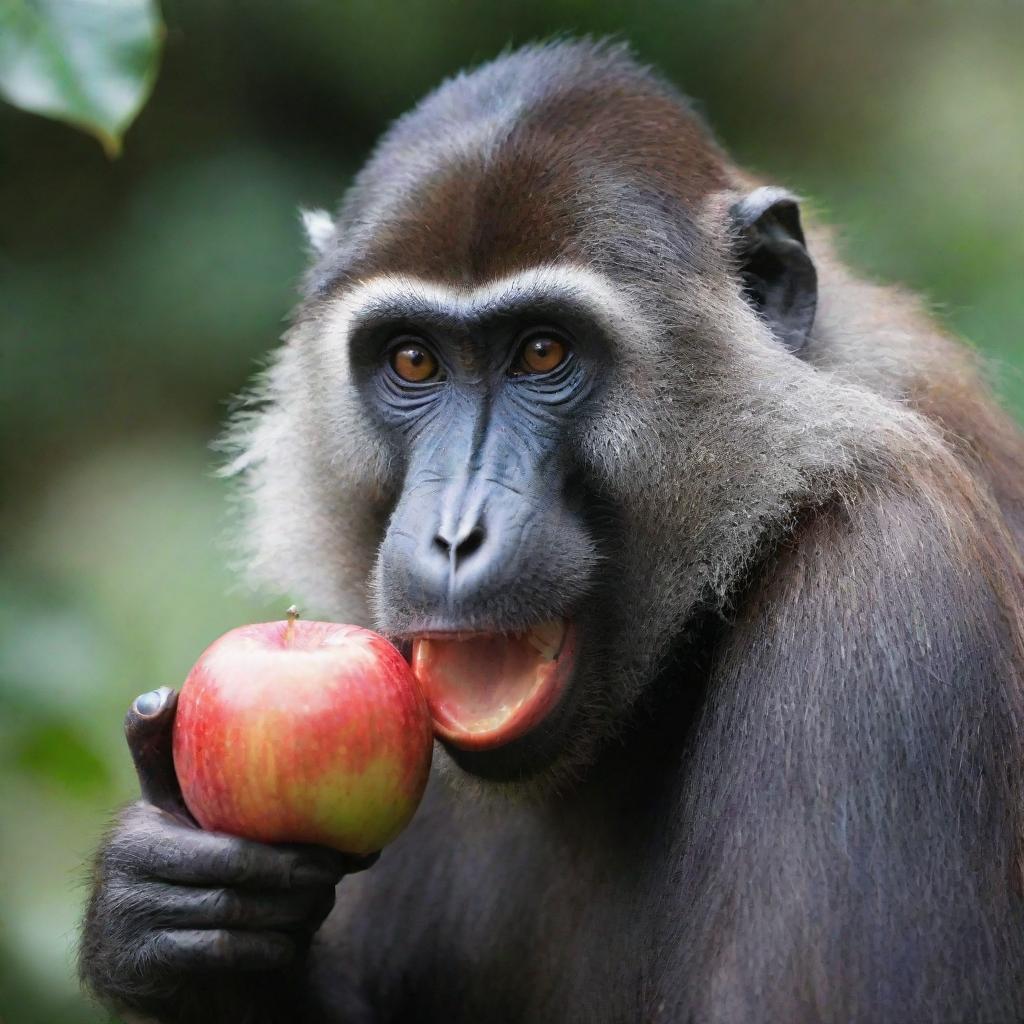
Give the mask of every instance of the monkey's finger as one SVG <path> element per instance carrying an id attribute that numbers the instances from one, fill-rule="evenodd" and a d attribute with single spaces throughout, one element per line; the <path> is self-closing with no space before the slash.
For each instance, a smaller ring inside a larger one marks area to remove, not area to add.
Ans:
<path id="1" fill-rule="evenodd" d="M 164 883 L 144 883 L 124 887 L 118 895 L 123 907 L 137 907 L 154 922 L 167 927 L 183 929 L 211 929 L 215 928 L 309 934 L 316 930 L 335 905 L 335 888 L 330 885 L 298 891 L 272 890 L 249 890 L 235 887 L 203 888 Z"/>
<path id="2" fill-rule="evenodd" d="M 258 889 L 301 889 L 335 885 L 345 873 L 343 858 L 328 850 L 302 851 L 281 848 L 232 836 L 202 830 L 184 823 L 178 817 L 141 802 L 128 812 L 117 850 L 118 862 L 136 874 L 191 886 L 241 886 Z"/>
<path id="3" fill-rule="evenodd" d="M 379 859 L 381 854 L 380 850 L 365 855 L 340 852 L 326 847 L 302 843 L 290 843 L 286 844 L 277 844 L 277 849 L 290 850 L 303 855 L 320 864 L 330 871 L 343 875 L 359 873 L 372 867 Z"/>
<path id="4" fill-rule="evenodd" d="M 166 686 L 143 694 L 135 699 L 127 712 L 124 725 L 126 738 L 135 767 L 143 800 L 174 814 L 181 814 L 184 807 L 173 764 L 172 749 L 172 730 L 178 694 Z"/>
<path id="5" fill-rule="evenodd" d="M 201 970 L 252 970 L 277 969 L 288 966 L 295 958 L 299 946 L 292 938 L 284 934 L 271 931 L 233 931 L 225 929 L 183 929 L 160 931 L 154 934 L 147 943 L 149 956 L 167 967 Z"/>

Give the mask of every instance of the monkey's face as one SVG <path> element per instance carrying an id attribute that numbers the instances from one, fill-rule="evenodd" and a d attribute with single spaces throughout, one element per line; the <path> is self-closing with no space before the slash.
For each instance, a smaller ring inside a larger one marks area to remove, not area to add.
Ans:
<path id="1" fill-rule="evenodd" d="M 676 333 L 659 327 L 628 289 L 591 270 L 565 265 L 529 269 L 476 287 L 457 287 L 385 274 L 367 278 L 326 302 L 309 349 L 319 383 L 311 424 L 328 437 L 334 454 L 324 471 L 344 488 L 347 474 L 376 476 L 384 494 L 378 546 L 367 572 L 374 624 L 407 649 L 426 691 L 439 737 L 462 769 L 489 779 L 553 778 L 588 761 L 601 740 L 622 724 L 632 704 L 672 646 L 708 579 L 693 550 L 708 525 L 689 516 L 706 514 L 712 472 L 726 457 L 709 449 L 708 429 L 720 424 L 724 413 L 698 397 L 694 385 L 728 373 L 729 347 L 692 343 L 688 352 Z"/>
<path id="2" fill-rule="evenodd" d="M 750 554 L 766 521 L 802 483 L 784 457 L 789 441 L 779 433 L 799 392 L 761 387 L 803 366 L 775 341 L 745 299 L 723 251 L 715 268 L 711 237 L 696 268 L 676 259 L 676 276 L 660 282 L 624 279 L 565 261 L 463 286 L 386 272 L 360 275 L 307 307 L 274 373 L 275 404 L 262 417 L 250 443 L 263 549 L 275 557 L 274 578 L 328 613 L 359 621 L 363 613 L 352 599 L 367 594 L 371 622 L 406 648 L 426 689 L 438 734 L 455 764 L 476 777 L 501 782 L 556 782 L 578 772 L 626 719 L 708 595 L 721 597 Z"/>
<path id="3" fill-rule="evenodd" d="M 306 307 L 272 374 L 269 405 L 245 438 L 258 548 L 270 576 L 323 614 L 373 624 L 406 647 L 427 689 L 438 732 L 452 762 L 485 780 L 557 782 L 576 774 L 623 723 L 708 594 L 722 594 L 784 492 L 801 484 L 786 464 L 780 417 L 752 384 L 801 365 L 774 342 L 723 268 L 713 288 L 707 261 L 678 282 L 626 281 L 569 263 L 534 267 L 477 285 L 459 286 L 389 273 L 366 275 Z"/>
<path id="4" fill-rule="evenodd" d="M 653 283 L 616 281 L 590 269 L 565 264 L 531 268 L 477 286 L 456 286 L 391 274 L 368 275 L 327 300 L 306 323 L 311 336 L 294 343 L 309 401 L 299 431 L 317 434 L 317 447 L 329 453 L 314 487 L 324 496 L 316 516 L 343 522 L 365 514 L 378 491 L 378 529 L 347 540 L 372 556 L 365 570 L 373 623 L 407 649 L 427 692 L 438 734 L 455 763 L 475 776 L 498 781 L 561 779 L 591 760 L 599 744 L 619 728 L 708 595 L 721 594 L 755 544 L 766 515 L 775 514 L 780 492 L 795 486 L 784 460 L 779 411 L 750 386 L 802 365 L 775 342 L 724 268 L 710 280 L 711 255 L 680 284 L 656 293 Z M 330 548 L 321 542 L 321 575 L 331 570 Z"/>
<path id="5" fill-rule="evenodd" d="M 343 316 L 353 387 L 375 441 L 386 446 L 396 490 L 371 576 L 376 626 L 405 644 L 428 697 L 438 735 L 464 768 L 492 778 L 517 778 L 548 765 L 564 753 L 576 721 L 595 700 L 594 679 L 601 648 L 615 627 L 602 596 L 614 575 L 608 511 L 588 482 L 583 439 L 613 372 L 617 305 L 597 276 L 564 268 L 532 271 L 471 291 L 378 278 L 348 293 Z"/>

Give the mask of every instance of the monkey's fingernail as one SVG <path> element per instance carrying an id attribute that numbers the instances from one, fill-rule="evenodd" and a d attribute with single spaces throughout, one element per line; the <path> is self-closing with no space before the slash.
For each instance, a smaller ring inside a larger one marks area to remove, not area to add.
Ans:
<path id="1" fill-rule="evenodd" d="M 156 689 L 138 696 L 134 702 L 134 709 L 136 713 L 145 717 L 149 717 L 154 715 L 162 709 L 165 703 L 167 692 L 166 688 Z"/>

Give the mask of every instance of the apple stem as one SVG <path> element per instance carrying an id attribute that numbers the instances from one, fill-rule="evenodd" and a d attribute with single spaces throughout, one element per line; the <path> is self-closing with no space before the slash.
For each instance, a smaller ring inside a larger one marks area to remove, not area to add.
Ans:
<path id="1" fill-rule="evenodd" d="M 300 615 L 298 607 L 293 603 L 286 611 L 287 621 L 285 632 L 285 639 L 286 643 L 290 643 L 294 629 L 294 623 L 298 620 Z"/>

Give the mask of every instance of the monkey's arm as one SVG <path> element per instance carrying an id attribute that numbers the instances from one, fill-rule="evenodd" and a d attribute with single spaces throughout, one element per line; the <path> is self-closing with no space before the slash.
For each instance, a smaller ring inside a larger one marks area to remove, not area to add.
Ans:
<path id="1" fill-rule="evenodd" d="M 738 610 L 733 637 L 716 670 L 687 785 L 683 876 L 702 880 L 686 942 L 701 953 L 705 995 L 682 997 L 698 1020 L 872 1021 L 1020 1019 L 1024 1002 L 1019 966 L 1024 960 L 1024 907 L 1020 898 L 1021 771 L 1024 766 L 1021 663 L 1022 592 L 1018 560 L 996 516 L 986 523 L 975 506 L 956 507 L 952 490 L 943 505 L 909 495 L 867 495 L 852 511 L 826 510 L 809 518 L 763 576 L 766 581 Z"/>
<path id="2" fill-rule="evenodd" d="M 236 1021 L 248 1024 L 296 1024 L 317 1019 L 307 991 L 306 950 L 312 937 L 334 904 L 335 885 L 344 874 L 365 868 L 373 859 L 353 858 L 315 847 L 275 847 L 199 830 L 183 805 L 174 773 L 170 742 L 176 695 L 163 689 L 137 699 L 126 718 L 126 732 L 139 777 L 143 798 L 125 809 L 98 854 L 82 938 L 80 964 L 83 981 L 128 1021 L 192 1024 Z"/>

